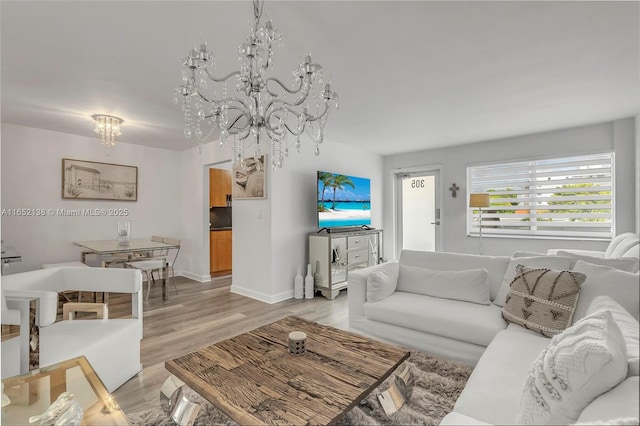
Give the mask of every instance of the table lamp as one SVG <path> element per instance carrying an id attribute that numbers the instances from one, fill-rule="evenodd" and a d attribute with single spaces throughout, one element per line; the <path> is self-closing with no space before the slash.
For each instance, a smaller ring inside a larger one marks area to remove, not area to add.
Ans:
<path id="1" fill-rule="evenodd" d="M 470 193 L 469 207 L 479 209 L 479 252 L 482 256 L 483 253 L 482 248 L 482 207 L 490 207 L 490 198 L 488 193 Z"/>

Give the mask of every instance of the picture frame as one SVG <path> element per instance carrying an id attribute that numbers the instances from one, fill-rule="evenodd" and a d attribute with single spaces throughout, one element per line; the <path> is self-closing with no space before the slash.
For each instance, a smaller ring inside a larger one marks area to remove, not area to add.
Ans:
<path id="1" fill-rule="evenodd" d="M 266 156 L 262 155 L 257 159 L 253 156 L 244 158 L 244 167 L 240 164 L 235 164 L 232 169 L 232 200 L 253 199 L 262 199 L 266 198 Z"/>
<path id="2" fill-rule="evenodd" d="M 132 201 L 137 201 L 138 195 L 138 168 L 135 166 L 62 158 L 62 199 L 89 200 Z"/>

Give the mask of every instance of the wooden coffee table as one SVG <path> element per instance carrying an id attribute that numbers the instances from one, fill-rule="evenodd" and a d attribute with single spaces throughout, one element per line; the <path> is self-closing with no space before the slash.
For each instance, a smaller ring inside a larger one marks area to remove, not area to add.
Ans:
<path id="1" fill-rule="evenodd" d="M 358 335 L 291 316 L 166 362 L 167 369 L 218 408 L 240 424 L 332 424 L 369 394 L 409 356 L 408 351 Z M 307 334 L 306 353 L 294 356 L 288 352 L 288 336 L 291 331 L 302 331 Z"/>

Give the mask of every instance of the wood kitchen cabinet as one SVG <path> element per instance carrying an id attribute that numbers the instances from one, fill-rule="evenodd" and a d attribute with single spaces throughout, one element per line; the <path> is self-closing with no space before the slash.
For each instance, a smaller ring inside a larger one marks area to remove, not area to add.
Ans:
<path id="1" fill-rule="evenodd" d="M 214 273 L 224 271 L 230 271 L 232 268 L 232 230 L 221 230 L 219 231 L 210 231 L 210 265 L 211 273 Z"/>
<path id="2" fill-rule="evenodd" d="M 209 169 L 209 176 L 210 200 L 209 207 L 218 206 L 227 206 L 227 195 L 230 195 L 232 186 L 231 179 L 231 170 L 215 169 Z"/>

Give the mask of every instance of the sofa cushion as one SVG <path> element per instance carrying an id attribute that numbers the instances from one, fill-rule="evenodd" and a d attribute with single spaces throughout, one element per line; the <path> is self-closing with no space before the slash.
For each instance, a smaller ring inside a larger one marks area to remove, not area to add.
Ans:
<path id="1" fill-rule="evenodd" d="M 399 271 L 397 290 L 407 292 L 449 299 L 488 305 L 490 301 L 490 292 L 488 280 L 488 272 L 484 269 L 475 269 L 460 271 L 444 271 L 400 264 Z"/>
<path id="2" fill-rule="evenodd" d="M 507 330 L 503 330 L 498 333 L 482 355 L 468 380 L 466 385 L 455 404 L 454 411 L 480 420 L 492 424 L 514 425 L 518 414 L 522 387 L 528 371 L 532 363 L 540 353 L 549 343 L 551 339 L 541 336 Z"/>
<path id="3" fill-rule="evenodd" d="M 530 268 L 520 265 L 516 267 L 518 274 L 511 284 L 502 313 L 505 320 L 538 332 L 546 336 L 552 336 L 561 332 L 570 324 L 580 290 L 580 286 L 587 276 L 583 274 L 569 271 L 559 271 L 542 268 Z"/>
<path id="4" fill-rule="evenodd" d="M 640 323 L 619 304 L 614 300 L 607 296 L 598 296 L 592 302 L 587 311 L 587 315 L 591 314 L 601 309 L 605 309 L 610 311 L 624 338 L 627 353 L 628 371 L 627 376 L 636 376 L 640 375 Z"/>
<path id="5" fill-rule="evenodd" d="M 550 253 L 544 253 L 528 251 L 516 251 L 512 253 L 511 258 L 533 257 L 544 256 L 548 255 Z"/>
<path id="6" fill-rule="evenodd" d="M 575 422 L 584 408 L 597 397 L 620 383 L 627 375 L 626 351 L 623 337 L 610 312 L 606 310 L 600 310 L 580 320 L 560 334 L 553 337 L 547 348 L 543 350 L 532 365 L 522 391 L 521 410 L 517 420 L 517 424 L 569 424 Z"/>
<path id="7" fill-rule="evenodd" d="M 638 419 L 640 416 L 640 411 L 638 402 L 640 399 L 640 377 L 635 376 L 633 377 L 628 377 L 612 389 L 599 396 L 588 405 L 580 414 L 578 418 L 578 423 L 591 424 L 598 422 L 623 418 L 636 418 L 635 423 L 626 423 L 629 424 L 638 424 Z M 623 424 L 619 422 L 609 424 Z"/>
<path id="8" fill-rule="evenodd" d="M 617 302 L 635 318 L 640 310 L 640 296 L 639 275 L 635 273 L 624 272 L 613 268 L 592 264 L 582 261 L 578 261 L 573 269 L 576 272 L 580 272 L 588 276 L 581 287 L 581 293 L 579 297 L 574 316 L 574 322 L 585 316 L 588 308 L 594 298 L 601 295 L 605 295 L 609 296 Z"/>
<path id="9" fill-rule="evenodd" d="M 591 250 L 571 249 L 548 249 L 546 253 L 548 255 L 557 256 L 560 251 L 563 251 L 572 253 L 585 256 L 596 257 L 601 258 L 605 257 L 604 255 L 604 251 Z"/>
<path id="10" fill-rule="evenodd" d="M 504 305 L 510 284 L 516 276 L 516 266 L 519 264 L 529 267 L 536 268 L 544 268 L 558 270 L 570 270 L 573 263 L 573 260 L 569 258 L 557 256 L 535 256 L 531 257 L 524 257 L 511 259 L 504 273 L 499 290 L 494 300 L 495 304 L 502 307 Z"/>
<path id="11" fill-rule="evenodd" d="M 588 256 L 560 250 L 557 255 L 561 256 L 571 258 L 577 262 L 579 260 L 598 265 L 606 266 L 629 272 L 637 272 L 640 260 L 635 258 L 607 258 Z"/>
<path id="12" fill-rule="evenodd" d="M 488 273 L 488 277 L 490 288 L 490 297 L 492 301 L 496 296 L 510 258 L 506 256 L 491 256 L 444 252 L 435 252 L 403 250 L 399 259 L 399 263 L 405 265 L 423 267 L 438 270 L 443 270 L 456 271 L 474 269 L 486 269 Z"/>
<path id="13" fill-rule="evenodd" d="M 500 309 L 494 305 L 483 305 L 440 298 L 412 293 L 396 291 L 386 299 L 373 303 L 367 301 L 364 305 L 364 313 L 368 319 L 450 338 L 482 346 L 487 346 L 498 332 L 506 327 L 506 322 L 500 317 Z"/>
<path id="14" fill-rule="evenodd" d="M 384 299 L 393 293 L 396 289 L 399 271 L 398 263 L 394 262 L 387 262 L 382 264 L 367 276 L 367 288 L 366 295 L 367 301 L 372 302 Z"/>

